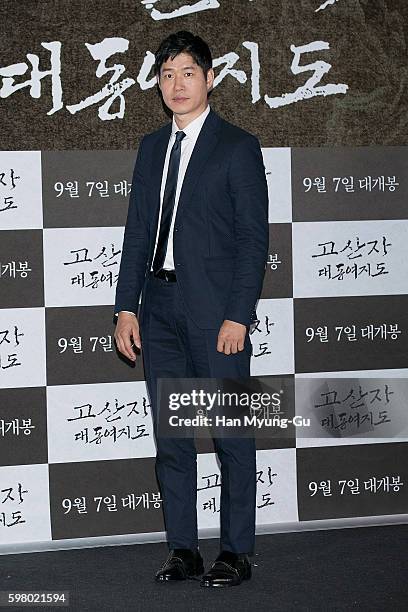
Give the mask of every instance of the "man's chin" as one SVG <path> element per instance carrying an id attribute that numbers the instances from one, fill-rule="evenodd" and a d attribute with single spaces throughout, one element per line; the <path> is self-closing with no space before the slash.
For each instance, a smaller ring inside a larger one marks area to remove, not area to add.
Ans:
<path id="1" fill-rule="evenodd" d="M 194 110 L 189 107 L 185 106 L 181 104 L 173 104 L 171 105 L 173 106 L 169 107 L 172 112 L 179 115 L 182 115 L 190 113 Z"/>

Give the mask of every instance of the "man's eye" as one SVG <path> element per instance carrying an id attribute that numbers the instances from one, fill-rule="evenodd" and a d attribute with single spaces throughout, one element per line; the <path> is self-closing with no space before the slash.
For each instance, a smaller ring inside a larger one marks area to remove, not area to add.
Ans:
<path id="1" fill-rule="evenodd" d="M 184 74 L 188 75 L 192 75 L 194 73 L 189 72 Z"/>

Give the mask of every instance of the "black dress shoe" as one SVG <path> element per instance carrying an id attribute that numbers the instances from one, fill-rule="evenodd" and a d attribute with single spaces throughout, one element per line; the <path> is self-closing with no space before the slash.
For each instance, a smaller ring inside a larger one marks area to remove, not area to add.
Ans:
<path id="1" fill-rule="evenodd" d="M 171 550 L 165 562 L 155 575 L 155 580 L 158 582 L 165 582 L 177 580 L 184 580 L 198 575 L 204 572 L 203 560 L 198 550 L 192 551 L 194 550 L 179 548 Z"/>
<path id="2" fill-rule="evenodd" d="M 251 578 L 251 565 L 247 554 L 243 553 L 238 554 L 228 551 L 222 551 L 210 568 L 204 575 L 199 586 L 208 587 L 219 587 L 239 585 L 243 580 L 247 580 Z"/>

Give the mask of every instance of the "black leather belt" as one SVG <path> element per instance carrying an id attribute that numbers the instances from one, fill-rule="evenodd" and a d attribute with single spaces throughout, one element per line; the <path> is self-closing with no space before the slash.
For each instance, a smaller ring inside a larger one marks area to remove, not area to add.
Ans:
<path id="1" fill-rule="evenodd" d="M 155 273 L 152 274 L 157 278 L 164 280 L 167 282 L 176 282 L 177 280 L 176 274 L 174 270 L 170 270 L 164 269 L 162 267 L 162 269 Z"/>

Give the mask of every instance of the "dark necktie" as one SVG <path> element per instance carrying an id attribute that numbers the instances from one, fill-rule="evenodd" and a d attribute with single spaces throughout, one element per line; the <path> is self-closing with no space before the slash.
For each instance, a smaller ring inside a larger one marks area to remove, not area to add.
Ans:
<path id="1" fill-rule="evenodd" d="M 181 141 L 185 136 L 184 131 L 176 131 L 176 139 L 173 145 L 170 156 L 163 200 L 159 234 L 158 239 L 155 256 L 153 262 L 153 272 L 155 273 L 162 269 L 165 257 L 171 222 L 175 201 L 176 189 L 180 161 L 181 145 Z"/>

